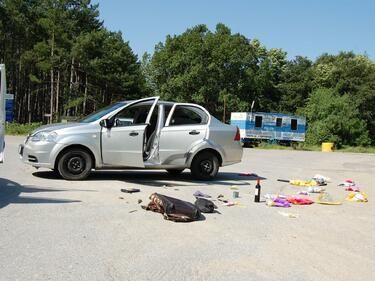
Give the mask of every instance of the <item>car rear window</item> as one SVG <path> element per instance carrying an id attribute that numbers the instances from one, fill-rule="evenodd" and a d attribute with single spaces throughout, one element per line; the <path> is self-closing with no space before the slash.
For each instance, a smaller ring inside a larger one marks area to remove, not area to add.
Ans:
<path id="1" fill-rule="evenodd" d="M 170 123 L 171 126 L 178 125 L 182 125 L 201 124 L 207 124 L 208 120 L 208 117 L 206 113 L 201 109 L 197 107 L 192 106 L 178 105 L 175 109 L 172 116 Z"/>

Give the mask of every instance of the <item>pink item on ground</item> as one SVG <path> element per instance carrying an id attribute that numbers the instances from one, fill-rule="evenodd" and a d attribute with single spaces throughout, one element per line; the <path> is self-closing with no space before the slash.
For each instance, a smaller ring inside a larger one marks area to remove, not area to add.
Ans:
<path id="1" fill-rule="evenodd" d="M 244 173 L 239 173 L 239 176 L 245 176 L 258 177 L 258 175 L 254 173 L 250 173 L 242 172 Z"/>
<path id="2" fill-rule="evenodd" d="M 345 191 L 349 191 L 360 192 L 360 191 L 359 187 L 355 186 L 349 186 L 351 187 L 347 187 L 346 186 Z"/>

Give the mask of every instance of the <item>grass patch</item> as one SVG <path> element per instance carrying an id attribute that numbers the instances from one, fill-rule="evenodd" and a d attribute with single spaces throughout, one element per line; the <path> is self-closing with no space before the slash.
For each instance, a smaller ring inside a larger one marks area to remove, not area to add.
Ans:
<path id="1" fill-rule="evenodd" d="M 300 143 L 294 146 L 283 145 L 277 144 L 273 144 L 265 142 L 260 142 L 255 148 L 261 149 L 288 150 L 292 150 L 311 151 L 320 151 L 321 149 L 321 147 L 312 145 L 308 145 L 304 143 Z"/>
<path id="2" fill-rule="evenodd" d="M 33 131 L 34 130 L 42 125 L 42 123 L 38 123 L 22 124 L 11 122 L 13 123 L 6 123 L 5 130 L 5 134 L 8 135 L 27 135 Z"/>
<path id="3" fill-rule="evenodd" d="M 375 153 L 375 148 L 374 146 L 366 147 L 360 146 L 356 147 L 348 146 L 342 146 L 341 148 L 336 151 L 340 152 L 344 152 L 361 153 Z"/>

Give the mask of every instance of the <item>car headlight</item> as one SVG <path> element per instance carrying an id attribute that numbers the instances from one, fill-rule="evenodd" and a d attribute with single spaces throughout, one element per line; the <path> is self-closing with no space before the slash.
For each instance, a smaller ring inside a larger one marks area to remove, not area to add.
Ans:
<path id="1" fill-rule="evenodd" d="M 39 132 L 30 137 L 30 141 L 35 142 L 43 141 L 46 142 L 55 142 L 57 137 L 57 133 L 56 132 L 42 131 L 40 132 Z"/>

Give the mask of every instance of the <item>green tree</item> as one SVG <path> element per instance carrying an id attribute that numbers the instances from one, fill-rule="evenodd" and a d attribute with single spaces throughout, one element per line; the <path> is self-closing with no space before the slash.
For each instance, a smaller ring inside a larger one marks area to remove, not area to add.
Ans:
<path id="1" fill-rule="evenodd" d="M 19 122 L 47 121 L 44 115 L 52 113 L 50 120 L 56 121 L 61 114 L 77 116 L 88 113 L 100 106 L 105 105 L 116 100 L 128 98 L 138 98 L 146 93 L 145 82 L 140 68 L 140 64 L 127 43 L 123 39 L 121 33 L 110 32 L 103 27 L 99 18 L 98 5 L 92 5 L 90 0 L 2 0 L 0 4 L 0 63 L 7 63 L 7 72 L 9 84 L 9 92 L 15 95 L 15 119 Z"/>
<path id="2" fill-rule="evenodd" d="M 273 93 L 273 79 L 277 79 L 283 63 L 284 53 L 279 50 L 273 50 L 269 52 L 256 40 L 252 41 L 239 34 L 232 34 L 229 28 L 222 24 L 217 24 L 215 32 L 211 32 L 205 25 L 198 25 L 177 36 L 167 36 L 165 43 L 160 43 L 156 46 L 154 54 L 151 60 L 151 67 L 150 78 L 157 91 L 163 98 L 171 100 L 198 103 L 205 106 L 220 119 L 223 113 L 224 96 L 227 103 L 227 112 L 234 111 L 249 111 L 252 100 L 257 100 L 258 106 L 262 106 L 262 109 L 267 110 L 273 106 L 270 99 L 275 97 Z M 262 97 L 266 97 L 267 101 Z"/>
<path id="3" fill-rule="evenodd" d="M 322 88 L 314 91 L 309 98 L 306 107 L 299 112 L 307 117 L 307 133 L 306 142 L 313 144 L 319 144 L 323 142 L 333 142 L 339 146 L 342 145 L 370 145 L 370 140 L 365 121 L 361 120 L 359 111 L 348 94 L 340 95 L 332 89 L 326 89 Z"/>
<path id="4" fill-rule="evenodd" d="M 280 92 L 281 96 L 279 107 L 280 111 L 288 113 L 295 113 L 298 108 L 302 108 L 306 105 L 307 99 L 312 90 L 312 81 L 313 77 L 312 68 L 312 62 L 308 59 L 304 57 L 298 56 L 294 60 L 288 61 L 283 68 L 277 87 Z"/>
<path id="5" fill-rule="evenodd" d="M 313 71 L 313 87 L 315 88 L 324 87 L 331 88 L 341 95 L 348 94 L 359 110 L 361 119 L 365 120 L 368 129 L 373 143 L 375 142 L 375 117 L 374 113 L 375 101 L 375 63 L 366 56 L 364 55 L 357 55 L 352 52 L 342 52 L 337 55 L 332 55 L 324 54 L 318 58 L 314 64 Z"/>

